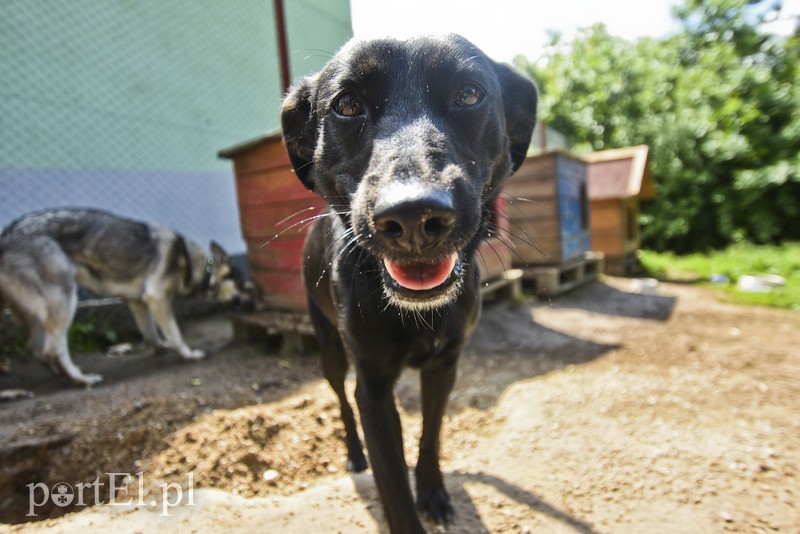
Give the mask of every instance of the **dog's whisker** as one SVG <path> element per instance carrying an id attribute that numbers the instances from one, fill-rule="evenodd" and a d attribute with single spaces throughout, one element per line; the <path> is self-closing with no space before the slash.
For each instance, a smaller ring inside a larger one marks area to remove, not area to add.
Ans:
<path id="1" fill-rule="evenodd" d="M 332 215 L 329 213 L 320 213 L 296 222 L 277 233 L 259 245 L 259 249 L 265 247 L 288 232 L 299 227 L 303 230 L 304 229 L 317 220 Z M 311 207 L 296 213 L 287 217 L 274 225 L 277 227 L 282 223 L 304 211 L 310 211 L 308 210 L 319 209 L 316 207 Z"/>
<path id="2" fill-rule="evenodd" d="M 360 287 L 357 284 L 356 289 L 356 302 L 358 306 L 360 317 L 361 315 L 362 320 L 366 320 L 362 305 L 362 300 L 358 292 Z M 353 267 L 354 271 L 360 267 L 363 263 L 364 248 L 358 247 L 358 256 L 355 261 Z M 366 270 L 358 270 L 356 274 L 364 275 L 368 275 L 379 271 L 376 269 L 368 269 Z M 365 298 L 370 299 L 379 290 L 376 290 L 369 293 Z"/>
<path id="3" fill-rule="evenodd" d="M 504 232 L 499 232 L 493 237 L 496 239 L 504 246 L 514 253 L 518 255 L 519 254 L 517 250 L 517 244 L 508 236 L 504 235 Z"/>
<path id="4" fill-rule="evenodd" d="M 508 270 L 508 266 L 507 266 L 505 261 L 498 251 L 490 239 L 485 239 L 484 242 L 490 247 L 501 264 L 504 272 Z M 484 263 L 486 263 L 485 260 L 481 252 L 482 259 L 484 259 Z"/>
<path id="5" fill-rule="evenodd" d="M 549 260 L 550 256 L 547 251 L 540 247 L 536 240 L 526 235 L 524 237 L 509 232 L 509 235 L 523 242 L 525 245 L 530 247 L 537 251 L 544 259 Z M 527 263 L 521 253 L 520 247 L 516 246 L 517 245 L 510 241 L 509 246 L 510 252 L 523 263 Z"/>
<path id="6" fill-rule="evenodd" d="M 295 169 L 295 174 L 297 174 L 297 171 L 307 169 L 305 168 L 313 166 L 314 163 L 312 159 L 311 161 L 310 161 L 299 166 Z"/>
<path id="7" fill-rule="evenodd" d="M 312 58 L 310 57 L 331 59 L 335 54 L 331 52 L 326 50 L 320 49 L 310 48 L 306 48 L 301 51 L 305 53 L 315 52 L 314 56 L 310 54 L 304 57 L 307 58 Z"/>
<path id="8" fill-rule="evenodd" d="M 510 249 L 516 249 L 517 247 L 515 243 L 506 235 L 506 231 L 502 228 L 493 223 L 489 226 L 490 231 L 486 236 L 485 240 L 496 239 L 502 243 L 502 244 Z"/>
<path id="9" fill-rule="evenodd" d="M 330 241 L 326 250 L 326 253 L 332 251 L 339 242 L 343 242 L 351 237 L 354 233 L 353 227 L 347 227 L 342 233 L 334 237 L 333 230 L 329 230 L 328 236 L 330 237 Z"/>
<path id="10" fill-rule="evenodd" d="M 487 210 L 487 212 L 508 222 L 510 226 L 515 227 L 520 231 L 522 235 L 502 227 L 490 219 L 485 221 L 485 231 L 491 231 L 491 237 L 497 239 L 510 250 L 510 252 L 524 264 L 526 261 L 522 256 L 517 245 L 511 238 L 515 238 L 528 246 L 535 249 L 543 258 L 548 259 L 550 255 L 541 248 L 534 238 L 528 235 L 524 228 L 514 221 L 506 214 L 500 211 L 491 210 Z"/>
<path id="11" fill-rule="evenodd" d="M 348 230 L 341 235 L 336 238 L 331 238 L 325 250 L 325 257 L 329 257 L 328 256 L 340 242 L 345 242 L 350 237 L 352 233 Z M 333 259 L 326 268 L 322 271 L 321 275 L 324 276 L 325 272 L 326 272 L 328 267 L 332 265 Z"/>
<path id="12" fill-rule="evenodd" d="M 335 216 L 335 213 L 323 210 L 319 213 L 313 215 L 296 222 L 289 226 L 286 230 L 292 229 L 299 225 L 322 218 L 327 217 Z M 317 206 L 310 206 L 294 213 L 275 223 L 274 226 L 279 227 L 283 225 L 295 217 L 303 213 L 311 211 L 320 210 L 321 208 Z"/>
<path id="13" fill-rule="evenodd" d="M 502 191 L 502 196 L 507 200 L 507 204 L 513 206 L 513 202 L 519 202 L 535 204 L 539 204 L 543 205 L 543 203 L 539 200 L 522 197 L 515 196 L 505 191 Z"/>
<path id="14" fill-rule="evenodd" d="M 535 249 L 546 258 L 550 256 L 541 248 L 533 237 L 528 234 L 524 227 L 503 213 L 495 212 L 496 215 L 505 219 L 513 229 L 504 230 L 497 227 L 498 231 L 497 235 L 507 234 L 508 236 L 513 237 L 521 241 L 525 244 Z M 510 242 L 511 248 L 516 249 L 516 245 Z M 520 233 L 516 233 L 518 229 Z"/>
<path id="15" fill-rule="evenodd" d="M 424 312 L 420 309 L 417 313 L 418 317 L 423 326 L 427 327 L 429 329 L 433 330 L 433 325 L 426 320 L 423 314 Z"/>
<path id="16" fill-rule="evenodd" d="M 353 235 L 349 241 L 345 244 L 337 254 L 325 267 L 319 277 L 315 285 L 317 288 L 328 271 L 328 270 L 333 268 L 334 264 L 336 264 L 345 253 L 349 254 L 355 247 L 359 238 L 359 235 Z M 346 233 L 341 237 L 346 237 Z M 352 229 L 347 230 L 352 232 Z"/>

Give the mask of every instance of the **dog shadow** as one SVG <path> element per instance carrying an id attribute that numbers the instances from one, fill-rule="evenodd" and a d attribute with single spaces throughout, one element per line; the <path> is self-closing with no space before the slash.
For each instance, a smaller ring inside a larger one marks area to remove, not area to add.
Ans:
<path id="1" fill-rule="evenodd" d="M 545 326 L 535 320 L 536 304 L 513 304 L 505 302 L 496 302 L 484 307 L 484 313 L 474 335 L 462 354 L 459 362 L 457 383 L 448 403 L 448 413 L 453 414 L 467 408 L 491 409 L 502 394 L 511 384 L 593 361 L 620 347 L 616 344 L 605 344 L 582 338 Z M 421 402 L 418 373 L 414 370 L 406 370 L 400 378 L 395 389 L 396 398 L 405 411 L 420 414 Z"/>
<path id="2" fill-rule="evenodd" d="M 432 532 L 490 532 L 491 530 L 484 522 L 473 498 L 468 490 L 468 486 L 482 485 L 498 491 L 507 499 L 515 504 L 529 509 L 529 515 L 518 520 L 522 522 L 544 516 L 582 534 L 592 534 L 596 532 L 589 523 L 575 517 L 551 504 L 544 499 L 517 485 L 489 473 L 464 473 L 456 471 L 445 474 L 446 483 L 455 512 L 452 522 L 445 526 L 436 525 L 423 517 L 426 528 Z M 372 516 L 381 533 L 389 533 L 389 528 L 384 516 L 373 477 L 368 471 L 353 476 L 356 490 Z M 413 487 L 413 473 L 411 473 L 412 483 Z"/>
<path id="3" fill-rule="evenodd" d="M 554 309 L 579 309 L 599 314 L 657 321 L 667 321 L 671 316 L 677 301 L 676 297 L 657 294 L 657 288 L 648 286 L 643 280 L 631 279 L 619 279 L 621 284 L 628 286 L 632 290 L 625 290 L 601 281 L 597 281 L 560 296 L 556 299 L 545 299 L 545 304 Z"/>
<path id="4" fill-rule="evenodd" d="M 471 340 L 460 357 L 457 386 L 450 398 L 448 411 L 453 413 L 467 407 L 485 409 L 491 408 L 505 389 L 514 382 L 534 378 L 593 361 L 622 346 L 618 344 L 597 342 L 541 323 L 536 317 L 543 308 L 568 310 L 577 309 L 608 316 L 667 322 L 671 316 L 677 301 L 676 297 L 630 291 L 616 287 L 620 284 L 634 287 L 636 280 L 622 280 L 619 284 L 596 281 L 555 298 L 518 303 L 511 301 L 493 301 L 485 304 L 480 322 Z M 416 373 L 406 371 L 396 386 L 397 399 L 406 411 L 418 413 L 420 409 L 420 392 Z"/>

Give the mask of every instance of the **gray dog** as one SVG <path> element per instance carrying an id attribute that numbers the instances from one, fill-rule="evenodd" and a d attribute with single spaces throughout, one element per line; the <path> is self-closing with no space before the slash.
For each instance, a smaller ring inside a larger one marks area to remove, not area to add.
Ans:
<path id="1" fill-rule="evenodd" d="M 204 352 L 189 348 L 184 341 L 172 311 L 171 301 L 176 296 L 209 289 L 219 302 L 248 301 L 241 275 L 231 266 L 229 257 L 221 247 L 212 243 L 210 256 L 197 244 L 166 228 L 120 217 L 104 211 L 89 209 L 55 209 L 26 215 L 11 223 L 0 235 L 0 310 L 7 306 L 28 325 L 30 332 L 30 349 L 35 358 L 46 363 L 56 372 L 62 372 L 78 384 L 92 384 L 102 380 L 98 374 L 85 374 L 72 362 L 67 344 L 67 334 L 77 306 L 77 285 L 82 286 L 99 296 L 119 297 L 127 301 L 145 340 L 155 345 L 173 349 L 186 359 L 203 358 Z"/>
<path id="2" fill-rule="evenodd" d="M 453 512 L 439 465 L 440 427 L 450 391 L 455 383 L 457 358 L 475 328 L 480 314 L 479 271 L 473 254 L 490 229 L 489 217 L 504 180 L 523 163 L 535 123 L 537 94 L 532 82 L 509 67 L 495 62 L 462 37 L 352 42 L 339 51 L 321 72 L 298 83 L 285 98 L 282 115 L 284 140 L 297 175 L 304 185 L 324 198 L 330 208 L 314 224 L 306 241 L 304 274 L 310 311 L 322 354 L 323 371 L 340 401 L 351 471 L 367 469 L 352 410 L 345 395 L 344 380 L 351 359 L 357 375 L 356 396 L 369 457 L 391 532 L 424 532 L 416 508 L 439 523 L 446 522 Z M 393 395 L 394 384 L 405 365 L 421 369 L 423 428 L 416 471 L 416 507 L 404 456 L 401 426 Z"/>

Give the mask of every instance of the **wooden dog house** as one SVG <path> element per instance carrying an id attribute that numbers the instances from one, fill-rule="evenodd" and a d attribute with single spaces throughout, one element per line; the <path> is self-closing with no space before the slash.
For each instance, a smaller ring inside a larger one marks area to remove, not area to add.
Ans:
<path id="1" fill-rule="evenodd" d="M 302 248 L 305 236 L 314 218 L 323 208 L 324 202 L 320 197 L 306 189 L 296 177 L 279 134 L 275 133 L 220 151 L 219 157 L 233 160 L 242 233 L 247 245 L 248 264 L 251 278 L 258 290 L 260 303 L 266 310 L 305 311 L 307 305 L 302 276 Z M 511 254 L 506 237 L 495 235 L 485 237 L 478 252 L 477 259 L 482 279 L 486 284 L 504 278 L 507 269 L 511 267 Z M 497 234 L 508 234 L 508 220 L 502 213 L 505 204 L 501 198 L 495 208 L 493 231 Z"/>
<path id="2" fill-rule="evenodd" d="M 295 176 L 279 133 L 274 133 L 219 152 L 220 157 L 233 160 L 242 233 L 247 245 L 248 264 L 251 279 L 259 291 L 261 304 L 270 309 L 306 310 L 305 288 L 302 282 L 302 245 L 310 223 L 321 210 L 324 204 L 322 199 L 305 188 Z"/>
<path id="3" fill-rule="evenodd" d="M 527 158 L 518 171 L 506 182 L 505 189 L 511 226 L 511 240 L 514 245 L 513 263 L 522 268 L 544 265 L 563 265 L 578 260 L 582 260 L 590 249 L 589 208 L 587 193 L 587 165 L 583 160 L 561 151 L 554 151 Z"/>
<path id="4" fill-rule="evenodd" d="M 507 211 L 510 222 L 510 238 L 513 245 L 512 255 L 514 265 L 520 269 L 525 283 L 534 283 L 533 292 L 549 298 L 595 279 L 603 269 L 603 255 L 592 253 L 590 247 L 590 210 L 587 188 L 587 162 L 559 149 L 527 158 L 516 174 L 509 179 L 505 187 L 505 196 L 509 204 Z"/>
<path id="5" fill-rule="evenodd" d="M 648 164 L 648 147 L 644 145 L 596 152 L 586 157 L 588 164 L 588 194 L 591 206 L 591 241 L 593 249 L 605 253 L 606 270 L 609 274 L 626 275 L 631 273 L 637 262 L 636 254 L 641 245 L 639 224 L 640 208 L 640 200 L 653 198 L 655 193 L 653 176 Z"/>

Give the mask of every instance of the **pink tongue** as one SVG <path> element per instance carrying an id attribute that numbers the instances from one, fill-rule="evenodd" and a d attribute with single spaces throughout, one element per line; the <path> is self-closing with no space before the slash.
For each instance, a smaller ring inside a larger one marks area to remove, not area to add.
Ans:
<path id="1" fill-rule="evenodd" d="M 384 264 L 390 276 L 399 284 L 408 289 L 416 291 L 431 289 L 440 285 L 445 282 L 452 272 L 457 260 L 457 254 L 453 254 L 452 256 L 438 263 L 429 264 L 425 263 L 417 263 L 409 265 L 402 265 L 388 260 L 384 260 Z"/>

